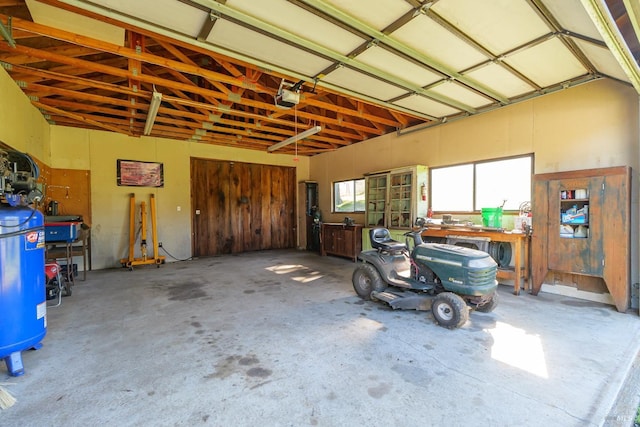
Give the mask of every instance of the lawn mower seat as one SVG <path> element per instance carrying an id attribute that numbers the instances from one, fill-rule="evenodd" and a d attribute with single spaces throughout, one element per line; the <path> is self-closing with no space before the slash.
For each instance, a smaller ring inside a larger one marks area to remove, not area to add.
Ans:
<path id="1" fill-rule="evenodd" d="M 407 249 L 406 244 L 393 240 L 388 229 L 384 228 L 374 228 L 369 231 L 370 240 L 372 248 L 376 249 L 381 252 L 397 252 L 402 251 Z"/>

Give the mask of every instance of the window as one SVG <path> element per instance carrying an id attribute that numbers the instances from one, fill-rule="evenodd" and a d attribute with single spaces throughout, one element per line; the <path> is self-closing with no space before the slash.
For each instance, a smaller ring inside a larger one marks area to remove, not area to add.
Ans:
<path id="1" fill-rule="evenodd" d="M 445 211 L 473 211 L 473 164 L 464 165 L 431 169 L 431 202 L 432 210 Z"/>
<path id="2" fill-rule="evenodd" d="M 364 212 L 365 208 L 365 179 L 358 179 L 354 180 L 350 180 L 334 182 L 333 187 L 333 212 L 346 212 L 350 213 L 357 212 Z"/>
<path id="3" fill-rule="evenodd" d="M 533 154 L 524 156 L 471 163 L 445 167 L 431 168 L 431 206 L 434 211 L 451 212 L 466 212 L 479 211 L 484 207 L 496 207 L 503 206 L 504 210 L 518 210 L 522 202 L 531 201 L 531 179 L 533 168 Z"/>

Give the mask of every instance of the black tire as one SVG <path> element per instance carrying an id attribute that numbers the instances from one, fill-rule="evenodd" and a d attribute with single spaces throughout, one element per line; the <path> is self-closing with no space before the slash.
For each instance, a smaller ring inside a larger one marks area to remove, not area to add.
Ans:
<path id="1" fill-rule="evenodd" d="M 489 252 L 490 256 L 494 259 L 500 268 L 507 268 L 510 264 L 512 256 L 512 248 L 510 242 L 491 242 L 489 245 Z"/>
<path id="2" fill-rule="evenodd" d="M 371 293 L 374 291 L 383 291 L 387 286 L 383 281 L 378 271 L 373 265 L 366 263 L 360 263 L 353 272 L 352 281 L 355 292 L 364 300 L 371 300 Z"/>
<path id="3" fill-rule="evenodd" d="M 487 313 L 491 312 L 497 307 L 499 299 L 498 297 L 498 293 L 496 292 L 495 291 L 490 301 L 480 306 L 474 307 L 475 310 L 479 312 Z"/>
<path id="4" fill-rule="evenodd" d="M 436 296 L 432 305 L 432 313 L 436 321 L 439 325 L 449 329 L 459 328 L 467 322 L 469 317 L 469 311 L 467 305 L 463 299 L 456 294 L 449 292 L 445 292 Z"/>

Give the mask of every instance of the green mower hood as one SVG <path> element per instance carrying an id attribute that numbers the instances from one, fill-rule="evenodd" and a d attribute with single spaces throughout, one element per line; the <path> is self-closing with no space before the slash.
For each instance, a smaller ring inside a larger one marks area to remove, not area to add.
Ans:
<path id="1" fill-rule="evenodd" d="M 445 289 L 463 295 L 480 296 L 493 293 L 497 287 L 496 275 L 497 271 L 497 264 L 489 254 L 485 252 L 465 247 L 446 244 L 431 243 L 418 245 L 413 253 L 414 260 L 418 263 L 427 265 L 440 279 Z"/>

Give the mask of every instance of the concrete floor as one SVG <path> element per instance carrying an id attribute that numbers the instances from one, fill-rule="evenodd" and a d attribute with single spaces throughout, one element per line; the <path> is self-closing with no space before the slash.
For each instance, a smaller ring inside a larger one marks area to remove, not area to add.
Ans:
<path id="1" fill-rule="evenodd" d="M 23 352 L 26 375 L 9 379 L 4 364 L 0 365 L 0 383 L 19 401 L 11 408 L 0 412 L 1 426 L 184 426 L 201 425 L 224 426 L 425 426 L 489 425 L 494 426 L 541 426 L 630 425 L 634 415 L 628 407 L 621 413 L 610 413 L 640 346 L 640 320 L 637 315 L 617 313 L 612 307 L 550 294 L 513 296 L 509 286 L 500 286 L 501 305 L 491 314 L 473 313 L 463 329 L 448 330 L 436 325 L 429 312 L 393 311 L 380 303 L 360 301 L 351 288 L 352 261 L 297 251 L 270 251 L 135 268 L 92 271 L 85 282 L 78 280 L 72 296 L 64 299 L 61 307 L 48 309 L 48 332 L 41 350 Z"/>

